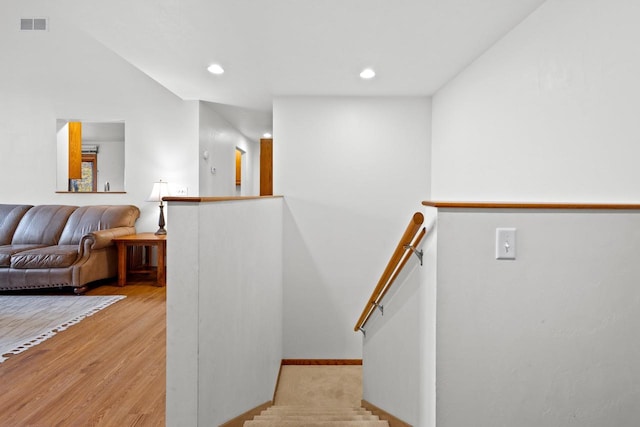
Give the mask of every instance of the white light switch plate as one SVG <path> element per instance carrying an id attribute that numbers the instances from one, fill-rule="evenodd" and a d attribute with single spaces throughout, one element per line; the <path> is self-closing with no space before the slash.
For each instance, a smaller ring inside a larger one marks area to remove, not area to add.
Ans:
<path id="1" fill-rule="evenodd" d="M 516 259 L 516 228 L 496 228 L 496 259 Z"/>

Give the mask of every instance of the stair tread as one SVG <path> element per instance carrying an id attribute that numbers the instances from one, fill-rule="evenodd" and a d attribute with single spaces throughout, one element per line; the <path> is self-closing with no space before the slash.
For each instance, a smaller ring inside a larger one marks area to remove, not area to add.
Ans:
<path id="1" fill-rule="evenodd" d="M 291 421 L 299 420 L 322 421 L 350 421 L 371 420 L 375 421 L 379 420 L 379 416 L 369 415 L 352 415 L 350 414 L 346 415 L 324 414 L 306 414 L 302 415 L 298 414 L 288 414 L 286 415 L 258 415 L 253 418 L 255 420 L 293 420 Z"/>
<path id="2" fill-rule="evenodd" d="M 324 407 L 285 405 L 274 405 L 262 411 L 260 415 L 256 415 L 253 419 L 244 423 L 244 427 L 389 427 L 388 422 L 380 419 L 365 408 L 359 407 Z"/>
<path id="3" fill-rule="evenodd" d="M 334 414 L 347 414 L 364 415 L 371 414 L 371 412 L 367 410 L 363 409 L 358 410 L 352 409 L 327 409 L 305 408 L 286 408 L 288 409 L 280 408 L 269 408 L 262 411 L 262 414 L 290 414 L 294 413 L 307 414 L 323 413 Z"/>
<path id="4" fill-rule="evenodd" d="M 244 423 L 244 427 L 389 427 L 388 421 L 372 420 L 344 421 L 315 421 L 311 422 L 307 421 L 270 420 L 269 420 L 251 420 Z"/>
<path id="5" fill-rule="evenodd" d="M 331 406 L 313 405 L 273 405 L 266 409 L 308 409 L 331 410 L 366 410 L 365 408 L 356 406 L 334 406 L 336 405 Z"/>

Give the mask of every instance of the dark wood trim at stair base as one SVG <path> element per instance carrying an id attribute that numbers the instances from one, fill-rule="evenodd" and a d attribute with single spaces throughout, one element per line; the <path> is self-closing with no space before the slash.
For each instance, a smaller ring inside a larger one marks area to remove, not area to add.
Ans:
<path id="1" fill-rule="evenodd" d="M 282 367 L 283 365 L 281 360 L 281 364 L 279 368 L 278 375 L 276 381 L 275 387 L 273 393 L 272 401 L 275 403 L 276 399 L 276 394 L 279 387 L 280 380 L 282 371 Z"/>
<path id="2" fill-rule="evenodd" d="M 254 416 L 258 415 L 264 410 L 271 406 L 272 406 L 272 401 L 268 401 L 244 413 L 233 419 L 228 421 L 225 423 L 220 425 L 219 427 L 243 427 L 244 422 L 247 421 L 252 420 Z"/>
<path id="3" fill-rule="evenodd" d="M 390 427 L 412 427 L 411 425 L 399 419 L 385 411 L 370 403 L 365 400 L 361 400 L 361 406 L 368 410 L 372 412 L 373 415 L 377 415 L 380 419 L 388 422 Z"/>
<path id="4" fill-rule="evenodd" d="M 362 359 L 282 359 L 281 365 L 363 365 Z"/>

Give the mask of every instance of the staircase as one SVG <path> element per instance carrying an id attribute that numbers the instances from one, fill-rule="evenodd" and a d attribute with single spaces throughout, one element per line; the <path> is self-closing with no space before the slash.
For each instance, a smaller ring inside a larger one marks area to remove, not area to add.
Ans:
<path id="1" fill-rule="evenodd" d="M 362 395 L 361 366 L 283 366 L 275 396 L 274 405 L 264 410 L 252 419 L 244 423 L 244 427 L 389 427 L 388 423 L 360 406 Z"/>

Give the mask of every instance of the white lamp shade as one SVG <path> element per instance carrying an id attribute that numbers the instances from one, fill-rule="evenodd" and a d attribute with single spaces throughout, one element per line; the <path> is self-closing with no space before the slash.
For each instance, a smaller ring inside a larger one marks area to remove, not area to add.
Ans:
<path id="1" fill-rule="evenodd" d="M 153 186 L 152 190 L 147 200 L 148 201 L 152 201 L 157 202 L 162 201 L 162 198 L 170 195 L 169 192 L 169 188 L 168 183 L 160 180 L 159 182 L 155 182 Z"/>

